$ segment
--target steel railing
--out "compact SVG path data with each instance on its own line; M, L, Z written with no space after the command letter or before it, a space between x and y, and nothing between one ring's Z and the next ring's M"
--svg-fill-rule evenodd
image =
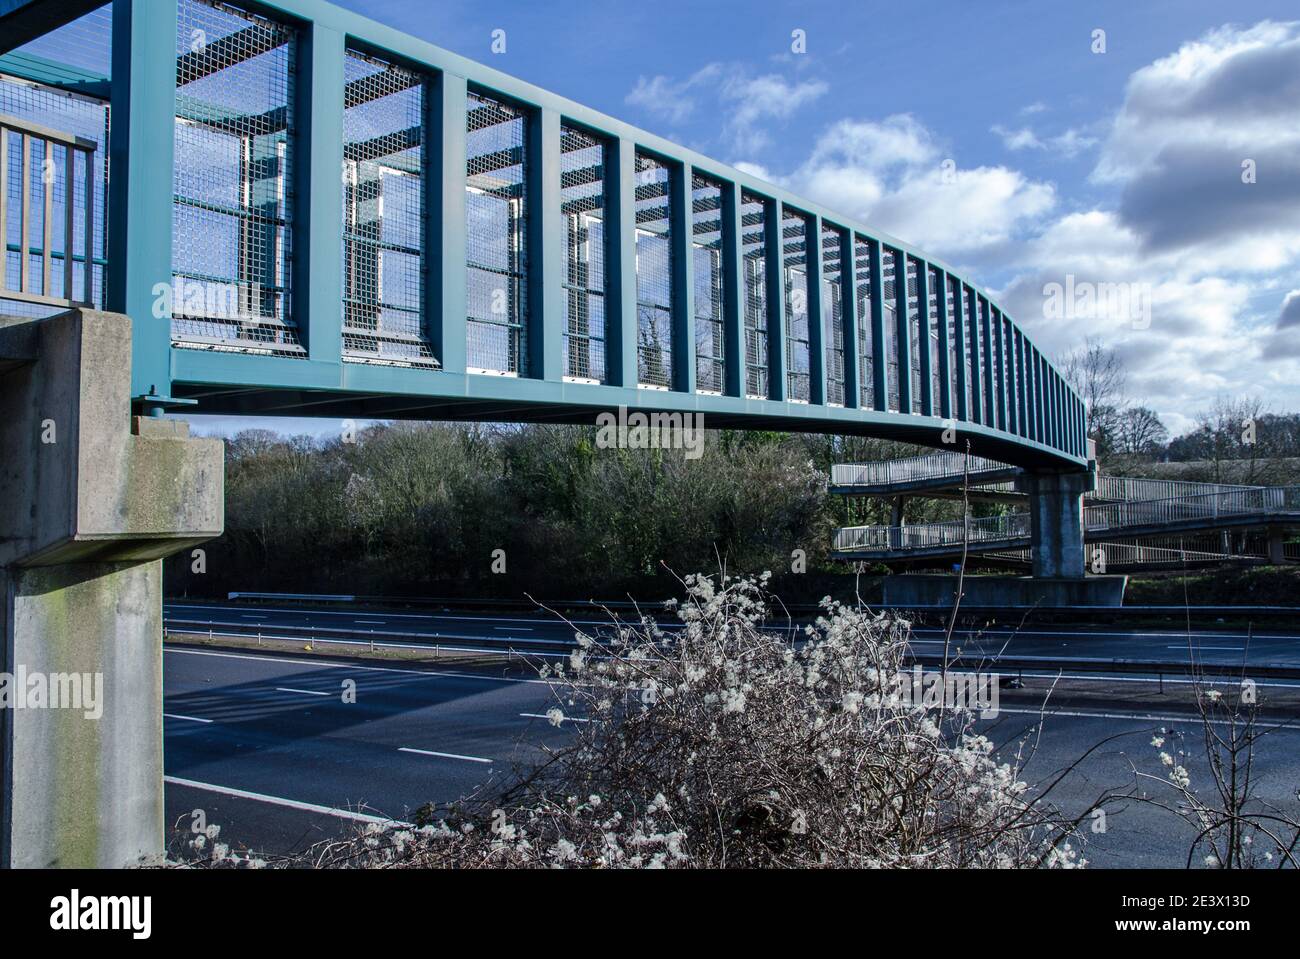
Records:
M880 486L945 478L961 479L964 468L964 453L939 451L910 458L863 464L837 464L832 466L832 486ZM973 455L969 460L968 473L973 478L982 473L1005 471L1012 468L1007 464Z
M1123 502L1160 500L1199 495L1236 492L1261 489L1259 486L1220 484L1190 481L1099 475L1095 491L1091 495L1092 499L1100 501Z
M964 539L970 543L996 542L1030 537L1030 516L1026 513L1012 513L999 516L971 519L966 522L956 520L906 526L866 526L841 528L835 532L834 547L837 551L885 552L961 545Z
M1300 516L1300 486L1243 489L1131 502L1124 502L1090 506L1084 509L1084 524L1087 531L1166 525L1177 523L1193 523L1231 517L1258 516L1262 518Z
M0 118L0 252L18 254L17 287L12 289L0 271L0 298L44 305L69 307L93 305L93 261L95 209L94 170L96 145L93 141L5 115ZM82 255L76 256L76 169L82 168L84 179ZM61 249L55 246L55 196L62 196ZM80 298L74 288L74 263L79 259L85 264ZM51 295L56 259L62 274L61 296ZM17 244L8 244L9 223L15 216L19 223ZM33 245L34 224L39 212L40 233L37 245ZM65 151L63 164L55 163L56 147ZM17 171L10 171L11 152L16 153ZM16 180L17 192L10 191L11 180ZM11 146L11 139L20 145L15 151ZM39 269L33 269L34 260L39 260ZM32 208L39 197L39 211ZM37 182L42 186L39 191L32 189Z
M1300 486L1253 488L1148 501L1125 502L1085 507L1084 526L1087 532L1170 525L1176 523L1213 522L1220 519L1258 517L1262 520L1300 518ZM908 526L872 526L848 527L835 531L834 546L837 551L885 552L961 545L964 527L961 519ZM969 520L968 543L975 544L1030 537L1030 518L1028 513L1013 513L1000 516Z

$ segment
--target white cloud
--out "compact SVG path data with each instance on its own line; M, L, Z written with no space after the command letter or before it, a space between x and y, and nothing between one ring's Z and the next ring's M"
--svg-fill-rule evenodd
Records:
M641 107L654 115L668 120L673 123L683 122L695 113L697 103L695 91L704 84L720 75L722 71L721 63L709 63L683 81L675 81L666 75L656 75L649 78L640 75L633 90L626 95L625 102L630 105Z
M673 123L681 123L695 114L702 100L715 100L720 115L723 138L729 148L739 153L754 153L768 144L770 135L765 126L768 121L787 121L797 110L823 96L829 88L825 82L818 80L792 80L775 73L755 75L741 64L710 63L681 82L667 76L639 77L636 86L625 96L625 102Z
M1001 164L961 168L942 139L912 115L842 119L825 128L803 162L784 172L755 161L737 166L867 222L963 269L973 265L972 279L1006 278L998 299L1050 356L1076 346L1088 335L1098 335L1126 358L1134 397L1153 407L1176 433L1220 394L1263 396L1273 409L1300 409L1300 290L1295 290L1294 267L1300 256L1300 23L1264 23L1246 27L1222 27L1133 72L1113 119L1094 138L1092 126L1045 136L1026 124L992 128L1009 150L1051 152L1068 158L1099 147L1091 184L1110 198L1082 207L1063 202L1057 185ZM753 101L740 120L719 124L729 142L753 156L766 140L765 123L785 121L798 108L824 95L824 84L748 74L739 68L710 65L717 73L681 84L648 80L638 97L658 101L657 111L680 110L679 101L703 100L706 82L730 111ZM1095 310L1062 322L1045 316L1043 285L1063 282L1068 274L1078 282L1136 284L1150 299L1150 325ZM1242 160L1254 159L1258 182L1242 183ZM1032 103L1019 112L1023 118L1046 112L1044 104Z
M845 119L834 124L818 138L807 161L792 173L777 180L793 190L874 225L878 229L935 252L964 254L1006 243L1018 229L1050 212L1056 201L1054 187L1001 166L964 169L945 156L932 133L911 115L900 114L878 121Z
M1300 256L1300 23L1265 22L1246 28L1222 27L1133 73L1127 84L1124 103L1115 118L1091 179L1120 189L1119 215L1138 233L1148 251L1179 250L1196 255L1211 249L1219 256L1257 270L1272 271Z
M1300 358L1300 290L1291 290L1285 296L1275 321L1272 333L1267 339L1264 350L1267 354L1276 357Z
M734 70L725 77L720 90L720 98L727 105L726 124L735 150L742 153L758 151L769 142L769 135L761 124L768 119L786 120L799 108L821 97L829 89L826 83L816 80L792 82L777 74L750 76L739 70Z
M1222 27L1135 72L1126 86L1125 98L1108 131L1091 178L1095 185L1115 191L1115 207L1071 211L1018 240L1012 278L1001 292L1002 303L1048 353L1070 349L1088 335L1098 335L1125 358L1134 395L1147 400L1176 432L1219 394L1262 396L1274 409L1300 409L1300 291L1291 292L1271 311L1259 309L1259 296L1290 274L1300 254L1300 24L1261 23L1251 27ZM1066 274L1086 283L1139 283L1150 293L1150 328L1135 327L1129 318L1095 314L1065 322L1045 319L1043 284L1063 281ZM1257 183L1242 182L1242 159L1256 160ZM1023 135L1020 149L1039 148Z
M1040 137L1035 131L1028 127L1012 129L999 125L994 125L990 130L1002 139L1004 147L1012 151L1019 151L1029 149L1056 153L1066 158L1072 158L1096 145L1098 140L1073 128L1067 129L1063 133L1045 138Z

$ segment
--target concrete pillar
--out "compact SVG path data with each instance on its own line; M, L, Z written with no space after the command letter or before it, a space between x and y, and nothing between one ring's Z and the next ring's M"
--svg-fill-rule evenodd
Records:
M1282 565L1286 562L1283 530L1279 527L1270 527L1267 532L1268 536L1268 560L1271 565Z
M0 761L0 864L15 867L120 867L161 852L164 832L162 778L162 557L218 536L224 526L222 442L190 438L185 422L130 417L131 321L123 315L75 309L45 320L0 317L0 665Z
M1028 493L1031 518L1032 572L1034 577L1051 578L1080 578L1084 577L1083 495L1091 486L1089 472L1067 474L1025 473L1017 480L1019 489Z
M903 546L903 528L905 524L904 517L906 497L896 496L890 499L891 515L890 525L892 530L891 536L894 540L893 547L900 550Z

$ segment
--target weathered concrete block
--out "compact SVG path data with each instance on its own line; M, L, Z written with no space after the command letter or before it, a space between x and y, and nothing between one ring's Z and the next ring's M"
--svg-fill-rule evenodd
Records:
M139 435L129 429L131 324L126 316L89 310L75 310L41 321L0 320L0 356L19 359L0 380L0 503L12 504L0 511L0 566L157 559L219 535L224 525L224 468L221 440L188 438L188 431L146 424Z
M10 644L3 669L8 675L0 717L4 815L0 821L0 863L13 867L120 867L161 852L164 833L163 766L161 560L135 564L84 564L0 569L0 588L9 599L0 608L0 628ZM44 704L36 701L44 685Z
M0 864L15 866L120 867L163 851L162 732L162 557L219 535L224 524L223 451L220 440L190 439L185 423L130 418L131 322L125 316L77 309L42 321L0 318L0 662L0 769Z

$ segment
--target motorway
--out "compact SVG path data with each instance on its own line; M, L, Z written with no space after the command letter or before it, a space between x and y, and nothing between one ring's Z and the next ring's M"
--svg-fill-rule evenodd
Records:
M562 743L568 734L542 718L552 699L549 689L516 661L486 656L454 665L394 662L303 655L296 644L281 644L275 651L184 645L171 641L165 647L165 757L167 813L178 841L187 832L195 811L222 827L221 840L268 854L295 852L375 818L405 819L426 802L447 803L482 788L490 793L549 744ZM1110 736L1053 795L1070 811L1082 811L1105 789L1131 781L1130 761L1146 772L1161 773L1151 736L1181 728L1191 744L1199 741L1199 724L1187 720L1186 686L1166 677L1163 693L1143 677L1107 677L1057 684L1040 735L1038 711L1055 673L1026 674L1025 690L1003 690L1000 716L983 724L1008 759L1028 735L1037 748L1023 778L1038 782ZM273 632L290 625L345 624L358 631L398 629L442 642L484 647L492 640L569 639L573 628L536 617L218 606L169 603L167 620L261 621ZM1109 815L1106 833L1089 835L1087 857L1099 866L1181 865L1190 831L1165 813L1138 804ZM1118 629L1091 634L1026 630L1011 640L1018 654L1187 659L1187 636ZM1300 776L1300 730L1283 724L1261 742L1255 768L1261 796L1293 810ZM1248 660L1298 663L1296 639L1279 632L1252 638ZM1199 654L1240 663L1246 643L1240 634L1213 630L1197 635ZM1299 712L1300 682L1264 682L1264 698L1287 703L1277 721ZM1191 774L1203 781L1204 759L1191 763ZM1002 647L1004 637L964 638ZM926 634L917 643L942 642Z

